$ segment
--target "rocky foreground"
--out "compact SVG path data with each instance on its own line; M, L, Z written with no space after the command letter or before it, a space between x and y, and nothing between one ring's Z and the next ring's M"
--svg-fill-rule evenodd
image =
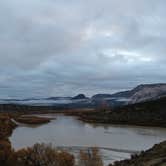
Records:
M166 141L164 142L163 142L154 146L151 149L141 153L140 155L135 155L131 157L131 159L126 160L122 161L118 161L113 164L108 165L111 166L166 166Z

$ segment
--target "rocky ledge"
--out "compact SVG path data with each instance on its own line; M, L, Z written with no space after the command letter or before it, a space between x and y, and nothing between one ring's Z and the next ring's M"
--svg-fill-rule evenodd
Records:
M155 145L149 150L141 152L139 155L134 155L129 159L121 161L117 161L113 164L108 165L111 166L166 166L166 141Z

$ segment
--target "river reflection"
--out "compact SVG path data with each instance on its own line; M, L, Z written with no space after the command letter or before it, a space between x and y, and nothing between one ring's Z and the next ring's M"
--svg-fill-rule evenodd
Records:
M124 126L120 125L107 125L99 124L101 125L91 124L85 123L79 120L74 117L65 116L61 115L50 114L45 116L52 117L56 117L56 120L52 120L50 123L42 125L36 127L28 125L19 126L19 127L15 129L10 139L12 143L12 146L16 149L22 148L27 146L31 146L37 142L51 143L56 146L65 148L74 147L69 149L75 152L78 151L82 148L96 146L100 148L105 163L107 163L126 158L128 158L132 152L139 151L147 149L151 147L156 143L166 140L166 129L159 128L145 127Z

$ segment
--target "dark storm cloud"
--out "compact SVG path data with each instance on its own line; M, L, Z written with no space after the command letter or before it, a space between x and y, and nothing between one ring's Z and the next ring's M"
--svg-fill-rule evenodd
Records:
M73 0L69 1L65 0L47 0L43 1L39 0L0 0L0 81L1 97L20 97L43 96L55 96L74 95L77 93L86 93L90 95L100 92L110 93L116 91L130 88L140 83L162 82L166 81L165 73L166 69L165 65L166 61L166 35L165 31L166 27L166 23L165 19L166 15L166 4L165 0L123 0Z

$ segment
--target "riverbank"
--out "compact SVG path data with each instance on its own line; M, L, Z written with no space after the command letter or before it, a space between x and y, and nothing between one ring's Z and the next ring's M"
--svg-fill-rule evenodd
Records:
M17 126L13 121L12 123L11 116L8 114L4 113L0 113L0 165L3 165L5 161L6 161L8 157L11 153L12 151L12 147L10 142L8 138L12 133L13 131Z
M49 123L51 120L51 118L42 117L30 116L23 116L13 119L17 122L27 124L37 125L42 124Z
M11 135L14 128L18 126L13 122L12 123L11 116L12 115L5 113L0 113L0 139L4 139L9 137Z
M108 165L111 166L166 166L166 141L163 142L159 144L154 145L152 148L146 151L142 152L138 155L134 155L129 159L121 161L117 161L113 164Z
M164 127L165 129L166 125L166 121L165 123L166 115L166 109L165 111L166 105L166 98L162 98L154 101L152 101L141 103L130 105L124 106L120 108L117 108L113 110L100 110L92 112L82 112L75 114L75 115L79 117L80 120L91 123L100 123L113 124L132 125L145 126Z
M91 123L96 123L115 124L130 125L147 126L162 127L166 128L165 118L166 120L166 110L165 112L166 104L166 97L153 101L146 102L134 104L112 109L107 108L106 110L98 109L70 109L66 108L62 109L63 108L59 109L57 107L51 106L29 106L23 105L1 104L0 107L0 112L5 112L12 113L20 115L20 114L24 115L24 114L28 115L29 114L38 114L57 113L61 113L67 115L77 116L80 120Z
M134 155L130 160L118 161L111 165L109 166L155 166L165 166L166 154L165 155L166 147L166 142L164 142L157 145L156 145L151 149L141 153L140 155ZM9 158L14 157L12 160L13 161L17 160L14 158L18 156L14 156L20 154L21 155L24 150L22 149L18 151L13 151L12 148L11 144L8 139L8 137L16 126L12 121L11 118L15 117L15 115L4 114L0 114L0 121L1 119L0 131L3 131L1 135L0 144L0 164L4 166L12 166L10 165L6 165L6 161L10 161L11 159ZM63 166L67 166L65 165L60 165ZM24 165L27 166L29 165Z

